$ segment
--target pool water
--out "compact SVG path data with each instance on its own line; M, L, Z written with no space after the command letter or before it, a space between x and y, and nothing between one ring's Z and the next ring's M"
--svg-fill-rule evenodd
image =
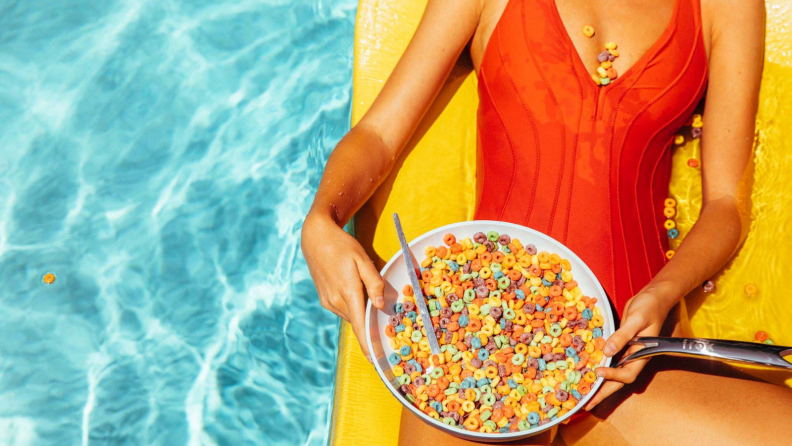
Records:
M349 126L355 0L164 1L142 0L30 0L0 4L0 325L0 446L48 445L326 445L337 347L338 318L321 308L299 249L299 232L327 156ZM41 278L54 272L56 281L48 286Z

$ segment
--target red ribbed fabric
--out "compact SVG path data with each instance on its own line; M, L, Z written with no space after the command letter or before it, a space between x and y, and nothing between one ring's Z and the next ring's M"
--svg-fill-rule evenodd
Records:
M478 127L481 153L482 187L476 218L501 220L528 226L558 239L582 258L597 276L618 310L663 267L668 243L662 212L669 185L672 141L676 131L685 124L704 93L707 80L707 60L701 29L699 0L676 0L670 23L658 40L635 64L606 87L597 86L581 60L564 27L553 0L511 0L488 42L479 71L479 94Z

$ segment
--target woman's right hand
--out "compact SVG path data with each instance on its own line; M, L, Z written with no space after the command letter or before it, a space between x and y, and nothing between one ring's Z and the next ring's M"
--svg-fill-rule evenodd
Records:
M309 214L304 223L302 231L301 247L319 296L322 306L342 318L350 322L363 352L371 363L370 354L367 347L365 329L365 306L364 289L375 307L381 310L384 306L384 282L373 263L357 240L336 224L331 218Z

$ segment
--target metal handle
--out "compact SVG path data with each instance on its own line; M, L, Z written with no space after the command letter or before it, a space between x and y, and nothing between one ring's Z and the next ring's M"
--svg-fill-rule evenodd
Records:
M622 358L616 366L619 367L635 360L660 355L696 357L727 362L736 362L760 365L768 367L792 370L792 364L783 357L792 355L792 347L738 341L694 338L646 337L637 337L630 341L628 345L644 344L644 348Z

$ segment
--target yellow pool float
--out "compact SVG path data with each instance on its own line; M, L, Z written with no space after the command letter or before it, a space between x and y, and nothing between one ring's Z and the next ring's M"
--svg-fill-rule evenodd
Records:
M787 48L792 39L792 4L785 0L767 0L767 45L758 119L752 196L752 221L747 241L728 265L713 278L715 289L708 293L698 290L685 298L683 308L687 315L689 335L751 341L758 330L766 331L777 344L792 345L792 332L783 323L792 320L792 308L783 301L789 287L785 280L792 272L792 250L788 248L792 235L792 200L788 194L792 179L792 108L792 57ZM475 207L477 82L469 60L463 57L457 65L390 176L356 216L356 235L380 267L399 249L392 222L379 216L399 211L408 240L444 224L472 219ZM363 355L348 324L344 322L341 327L330 446L396 446L398 439L401 405L387 390ZM352 123L358 122L376 97L416 29L427 0L360 0L356 23ZM686 137L684 143L675 147L670 195L676 202L673 220L681 235L671 243L677 247L697 218L701 203L700 169L688 164L691 159L699 160L699 140ZM447 166L448 176L441 178L423 173L427 163ZM431 193L449 182L472 185L468 188L444 188L443 200L437 200ZM788 375L773 375L757 370L748 370L771 380L783 380ZM748 283L756 286L754 296L745 295Z

